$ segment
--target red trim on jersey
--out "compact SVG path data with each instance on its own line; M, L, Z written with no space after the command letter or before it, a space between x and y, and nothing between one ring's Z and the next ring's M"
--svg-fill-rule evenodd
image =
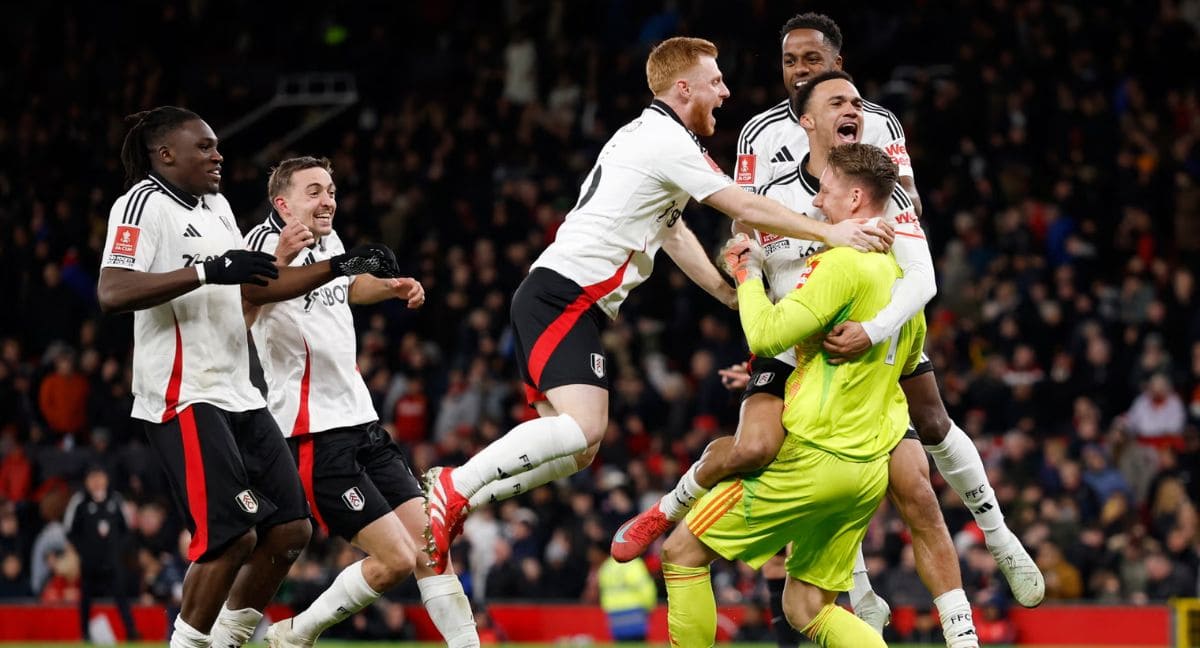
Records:
M290 436L299 436L308 434L310 429L308 401L310 387L311 357L310 350L305 339L305 364L300 386L298 413Z
M918 235L916 234L899 231L895 231L896 235L904 236L918 239L922 240L926 240L925 236Z
M181 338L181 331L177 319L175 319L175 351L172 370L165 393L165 406L162 421L164 423L169 421L177 415L176 409L178 405L182 379L183 359L183 346Z
M534 403L547 399L544 393L540 391L535 387L525 383L524 388L527 403L531 405Z
M299 440L298 453L298 468L304 492L310 506L313 517L321 528L328 532L328 528L321 515L314 494L314 478L313 474L314 454L313 444L314 436L307 436Z
M193 562L199 559L208 549L207 488L202 453L193 411L192 407L185 407L178 415L184 455L185 471L185 480L189 512L195 525L194 533L188 548L188 559Z
M529 371L532 381L536 386L540 381L541 375L551 355L583 313L597 301L620 287L624 272L633 256L631 251L628 257L612 276L601 282L584 287L582 292L539 336L532 347L529 359Z

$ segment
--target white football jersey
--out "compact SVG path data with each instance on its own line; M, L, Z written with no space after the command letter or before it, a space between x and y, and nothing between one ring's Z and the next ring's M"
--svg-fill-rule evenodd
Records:
M249 379L248 346L239 285L205 285L160 305L134 312L133 418L159 423L171 420L181 410L200 401L234 413L264 407L264 401ZM220 193L194 197L153 173L116 200L111 210L101 267L159 273L197 265L243 245L229 203Z
M338 277L300 297L262 306L251 329L267 386L267 406L285 436L294 436L367 423L378 419L368 390L357 368L357 346L349 295L353 277ZM264 222L249 231L245 240L247 249L274 254L284 221L273 211ZM289 265L297 267L326 260L346 250L335 231L299 254Z
M806 268L806 259L825 248L822 242L791 238L755 230L755 235L765 254L763 272L768 288L767 293L772 302L777 302L799 285ZM820 190L819 180L804 169L809 157L806 153L799 163L790 163L787 167L776 165L778 176L759 188L758 192L814 219L826 221L826 215L811 204ZM919 235L921 246L927 247L911 201L904 189L896 185L883 217L896 228L898 244L893 251L907 251L906 242ZM794 366L795 362L794 350L790 349L775 358ZM898 255L897 262L904 265Z
M733 183L711 159L697 138L666 103L655 100L639 117L622 127L604 146L592 170L582 183L580 199L557 232L556 239L531 266L548 268L577 283L612 318L630 291L651 274L655 255L669 231L679 219L690 197L700 201Z
M800 126L788 99L749 119L738 138L735 180L742 187L760 187L788 169L809 153L808 133ZM863 100L863 133L860 141L883 149L899 167L899 176L913 178L913 171L907 150L904 132L899 120L891 111L879 105Z

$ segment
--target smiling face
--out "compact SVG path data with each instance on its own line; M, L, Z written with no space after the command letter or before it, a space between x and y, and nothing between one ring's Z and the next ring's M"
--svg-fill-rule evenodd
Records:
M716 122L714 110L721 106L730 93L714 57L701 55L696 65L691 68L686 75L688 104L685 114L681 116L688 128L700 136L710 136L714 134Z
M849 80L836 78L818 82L807 101L800 119L800 124L808 133L812 149L819 154L841 144L857 143L860 139L863 128L863 101L854 85Z
M814 29L803 28L790 31L782 42L782 76L790 99L794 100L798 86L803 84L807 79L823 72L842 69L842 58L833 48L821 31Z
M295 171L291 176L290 182L284 192L272 199L277 211L286 221L297 220L310 229L315 238L325 236L332 232L332 223L336 207L336 188L330 173L323 167L312 167Z
M184 123L164 135L162 141L153 147L152 155L155 170L173 184L193 195L211 194L219 191L223 158L217 149L218 139L209 125L199 118Z

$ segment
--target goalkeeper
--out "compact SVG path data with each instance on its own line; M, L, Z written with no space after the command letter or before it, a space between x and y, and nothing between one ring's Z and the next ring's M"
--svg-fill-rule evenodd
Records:
M772 306L761 279L762 250L756 242L740 234L727 245L724 262L737 282L741 321L752 352L767 358L795 345L798 364L786 383L783 422L788 434L776 458L761 471L720 483L701 499L663 545L663 573L667 583L671 645L711 646L715 637L716 615L708 564L719 556L758 567L791 541L783 606L788 622L821 646L857 648L886 645L867 624L833 603L838 593L850 590L856 553L867 526L887 488L889 452L900 442L908 423L907 406L897 378L917 366L923 346L926 325L922 314L911 319L889 343L877 345L857 360L839 365L829 364L820 344L826 332L844 320L866 321L890 301L892 285L901 272L890 254L862 253L839 247L810 257L798 287ZM814 203L833 222L882 213L896 182L896 166L881 149L862 143L834 148Z

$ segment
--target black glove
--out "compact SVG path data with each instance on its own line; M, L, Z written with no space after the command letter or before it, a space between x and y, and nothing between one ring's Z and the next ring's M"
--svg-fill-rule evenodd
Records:
M345 253L331 257L330 261L332 270L335 275L342 276L357 275L367 273L380 278L393 278L401 276L397 261L393 252L386 245L370 243L357 246Z
M247 283L262 286L267 286L267 279L276 279L279 275L274 256L263 252L234 249L203 263L206 284L234 285Z

